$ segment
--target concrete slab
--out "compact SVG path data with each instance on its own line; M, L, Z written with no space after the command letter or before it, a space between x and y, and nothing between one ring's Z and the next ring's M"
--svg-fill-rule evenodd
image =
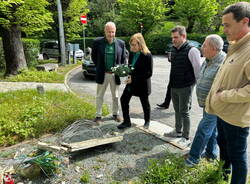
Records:
M184 145L180 143L181 138L172 138L166 137L165 138L164 133L168 133L172 131L173 129L173 128L165 124L159 123L161 122L154 121L150 121L150 125L148 129L143 128L144 120L145 119L135 118L131 118L131 122L136 125L136 127L148 133L153 135L158 138L169 143L182 150L186 152L190 149L190 144L188 145Z

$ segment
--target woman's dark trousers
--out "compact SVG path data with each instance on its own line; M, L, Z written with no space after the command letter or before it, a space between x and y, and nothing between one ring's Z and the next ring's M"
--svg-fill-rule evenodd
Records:
M120 100L122 109L123 116L124 122L130 123L131 121L130 122L129 108L129 104L130 100L133 95L132 94L129 90L125 89L123 92L123 93ZM150 106L149 102L148 95L142 95L140 96L139 96L143 109L144 114L144 118L145 122L149 122L150 120Z

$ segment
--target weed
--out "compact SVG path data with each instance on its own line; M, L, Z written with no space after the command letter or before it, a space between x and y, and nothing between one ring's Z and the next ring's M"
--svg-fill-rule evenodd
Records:
M88 183L90 180L90 173L89 175L88 171L85 170L80 178L80 181L84 183Z
M94 165L92 168L95 170L97 170L101 169L101 166L99 165Z
M173 154L167 153L166 159L162 160L150 160L150 164L146 172L141 176L142 183L148 184L151 183L155 183L178 184L199 184L203 183L210 184L227 184L222 179L222 164L219 162L207 163L201 162L197 167L191 168L185 166L183 157L178 156Z
M97 158L96 161L99 162L106 162L106 160L101 158Z

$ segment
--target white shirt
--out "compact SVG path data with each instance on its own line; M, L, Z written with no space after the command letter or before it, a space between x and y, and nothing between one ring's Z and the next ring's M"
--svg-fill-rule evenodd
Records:
M200 71L200 68L202 63L202 59L200 55L200 51L195 47L193 47L189 50L188 57L193 67L194 73L196 80L198 79Z

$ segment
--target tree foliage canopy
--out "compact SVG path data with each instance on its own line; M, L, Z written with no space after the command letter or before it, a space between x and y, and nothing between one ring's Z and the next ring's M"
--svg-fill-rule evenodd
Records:
M118 0L120 7L120 23L123 24L127 31L131 34L142 31L141 30L141 24L143 27L143 32L146 32L150 30L153 26L164 18L164 14L166 11L166 7L162 0L136 0L138 1L130 0Z
M119 7L117 1L118 0L91 0L88 5L90 11L88 15L90 20L88 23L88 29L87 34L91 36L98 36L103 35L104 26L106 22L111 21L116 22L119 12Z
M64 18L65 22L64 24L66 37L68 38L79 37L78 33L83 29L80 20L80 15L87 14L89 10L85 7L87 7L87 1L85 0L71 0L65 12L64 13Z
M15 24L20 26L22 31L26 33L28 35L39 34L44 32L42 31L49 29L50 27L49 23L53 22L52 15L46 8L49 4L46 0L7 0L9 1L4 0L0 0L0 26L1 26L7 29L12 25Z
M201 27L202 28L210 26L214 16L216 15L218 7L218 3L214 0L175 0L174 11L175 12L175 16L179 18L183 24L187 27L187 32L192 32L195 25L197 25Z

